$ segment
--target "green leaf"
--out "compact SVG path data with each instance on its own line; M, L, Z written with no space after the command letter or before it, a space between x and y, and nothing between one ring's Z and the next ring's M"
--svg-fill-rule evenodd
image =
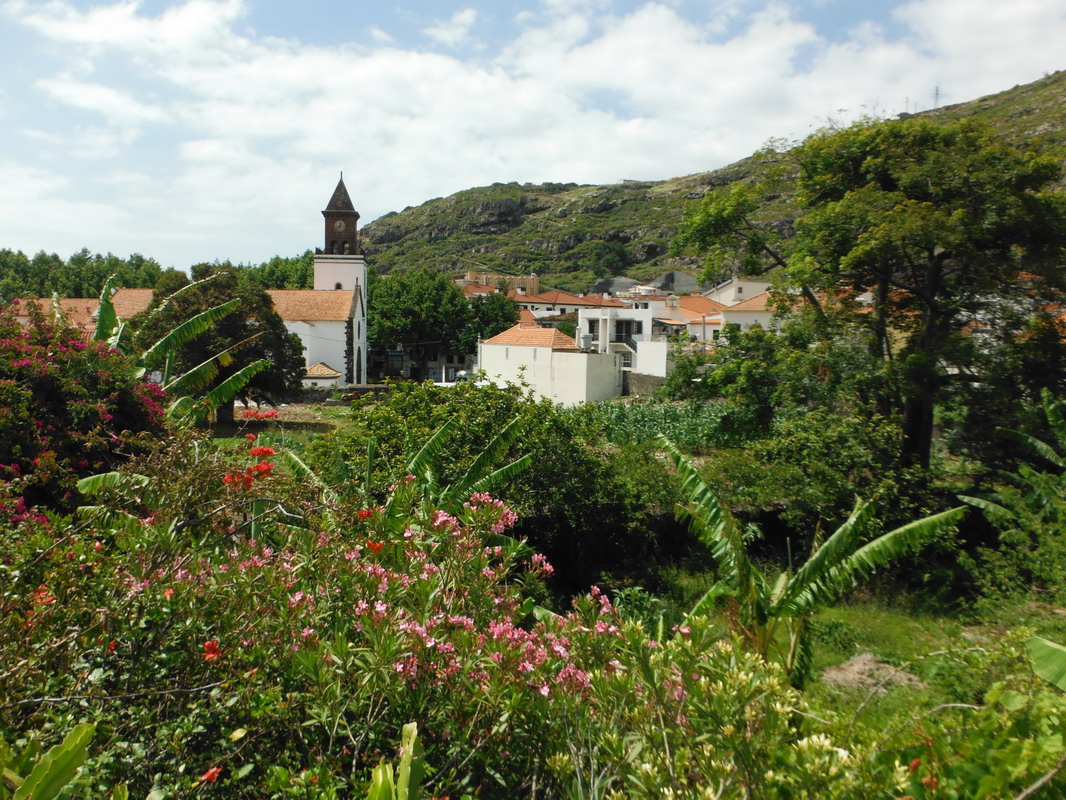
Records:
M95 733L95 726L91 724L82 724L77 726L67 735L62 743L51 748L37 763L23 784L13 796L13 800L53 800L68 783L76 776L78 769L86 758L88 745Z
M111 800L128 800L129 796L128 788L123 782L114 787L112 791Z
M396 786L396 800L418 800L421 796L420 786L424 772L424 766L422 746L417 734L417 724L413 722L406 724L403 728L401 738L401 751Z
M117 489L134 487L139 488L148 485L150 481L148 477L138 474L131 474L114 471L105 473L89 476L78 481L77 486L78 491L87 495L93 494L105 489Z
M150 370L162 364L167 357L183 345L210 329L216 321L237 309L240 303L238 297L200 313L173 329L145 350L139 361L145 368Z
M395 800L395 786L393 776L393 766L389 763L383 761L373 770L367 800Z
M1034 636L1027 641L1026 645L1034 673L1046 681L1066 692L1066 647L1042 637Z
M113 284L118 275L111 275L105 282L100 292L95 326L92 341L103 341L111 338L119 324L119 320L111 299L114 289Z

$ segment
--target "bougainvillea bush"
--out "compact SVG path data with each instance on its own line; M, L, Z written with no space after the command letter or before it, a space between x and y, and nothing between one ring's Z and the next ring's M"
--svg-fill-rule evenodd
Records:
M78 502L73 488L77 478L107 470L125 461L131 453L143 448L145 439L165 435L163 397L158 385L140 379L129 359L101 342L86 342L80 333L54 317L46 317L35 303L14 302L0 305L0 513L8 517L41 516L44 510L69 510Z

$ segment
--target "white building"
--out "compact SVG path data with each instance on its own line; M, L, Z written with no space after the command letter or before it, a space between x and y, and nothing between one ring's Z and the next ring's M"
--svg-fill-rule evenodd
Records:
M506 331L479 344L478 367L489 380L498 383L528 384L535 394L559 405L570 406L613 398L622 395L621 357L615 354L583 352L575 340L552 327L541 327L534 323L520 323Z
M732 306L745 301L750 298L768 291L771 287L771 282L765 280L742 277L732 277L703 293L703 296L727 306Z

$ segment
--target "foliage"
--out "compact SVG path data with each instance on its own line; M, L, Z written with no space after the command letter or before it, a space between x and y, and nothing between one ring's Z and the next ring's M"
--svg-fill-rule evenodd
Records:
M139 344L156 340L209 309L234 299L239 301L234 310L216 321L206 330L179 346L174 363L175 374L185 374L206 364L212 364L214 374L207 386L217 388L243 369L260 360L269 361L271 366L255 375L240 393L245 396L261 395L278 401L299 388L305 368L302 344L297 336L288 332L265 290L251 284L235 269L198 265L192 269L193 285L183 278L169 281L157 287L151 308L140 318L133 319ZM232 419L233 401L231 397L218 407L220 419ZM189 290L178 293L186 285Z
M872 352L896 362L903 393L904 460L928 467L935 409L948 382L947 366L955 364L972 325L982 322L987 311L1016 300L1047 301L1044 290L1061 287L1060 263L1066 239L1066 201L1046 189L1062 172L1057 161L1008 145L974 124L937 125L922 119L863 124L811 136L794 154L800 166L799 195L807 211L796 221L798 246L787 270L793 281L825 288L837 299L869 298L867 310L854 319L867 334Z
M1052 602L1061 602L1066 578L1066 548L1060 534L1066 527L1066 423L1063 416L1064 402L1055 399L1046 388L1042 396L1042 408L1054 440L1053 444L1020 431L1000 429L1000 433L1014 439L1040 460L1045 469L1037 469L1025 464L1020 466L1016 475L1008 477L1010 483L998 491L986 496L960 498L982 510L998 532L998 546L980 549L968 562L988 603L994 608L1005 599L1033 595Z
M274 256L268 261L253 267L244 268L246 277L248 281L264 289L314 289L313 253L309 250L296 257Z
M680 402L628 399L624 401L588 403L563 412L574 419L584 432L584 436L594 441L602 438L616 446L653 444L659 435L665 435L685 451L691 453L702 453L729 443L729 438L721 431L720 420L725 410L722 405L692 400Z
M142 381L133 361L100 342L84 342L79 333L66 326L61 318L45 318L34 304L23 306L17 302L0 306L0 508L5 519L40 516L33 506L54 510L71 510L75 502L74 485L78 477L114 468L145 446L145 437L156 437L164 431L162 393L158 385ZM16 316L24 314L27 320L23 325Z
M643 500L660 496L663 485L661 466L657 476L645 474L658 464L619 467L611 456L579 438L572 417L543 400L537 402L516 387L481 386L465 381L452 387L408 383L394 384L386 398L356 400L348 429L316 439L305 454L307 462L344 498L363 490L382 500L388 487L405 476L412 457L444 423L454 420L448 446L440 450L433 462L434 479L440 487L458 483L488 443L517 418L514 443L498 456L501 464L529 455L530 467L493 490L517 510L522 518L517 532L555 563L565 564L556 580L573 591L598 579L603 571L646 562L654 554L654 538L663 509ZM368 488L365 484L367 445L372 438L375 443L375 470Z
M115 285L130 288L152 288L162 273L160 265L153 259L133 254L126 260L113 255L91 254L86 248L78 252L65 261L55 254L37 253L32 259L20 252L0 248L0 300L8 301L23 297L49 297L56 293L62 298L89 298L98 296L105 282L115 276Z
M729 625L749 649L764 659L776 654L790 679L798 687L809 677L811 637L810 618L822 606L833 602L856 585L858 580L949 530L963 514L960 508L918 520L860 544L872 522L872 503L857 500L849 519L824 541L819 542L807 560L793 572L791 565L772 580L752 563L745 536L728 509L724 507L688 459L666 438L662 442L679 473L687 504L678 511L689 519L694 530L711 549L720 580L693 609L694 614L704 613L719 599L726 599Z
M368 300L367 341L373 346L384 348L402 347L409 353L412 359L423 364L424 375L429 360L438 352L460 352L464 343L464 331L470 319L470 311L464 293L444 275L423 269L388 275L375 282Z
M517 303L501 293L477 296L469 304L469 316L458 342L460 351L464 353L476 353L478 341L490 338L508 329L519 321L519 312Z

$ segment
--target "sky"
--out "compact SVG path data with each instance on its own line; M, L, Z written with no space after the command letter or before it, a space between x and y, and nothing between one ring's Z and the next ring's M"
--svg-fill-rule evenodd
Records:
M1062 0L584 0L124 0L0 0L0 248L69 256L77 250L154 257L166 268L220 260L254 264L323 245L323 210L342 172L362 222L471 187L500 182L612 183L622 180L658 180L716 169L750 154L772 138L801 139L821 127L866 115L889 116L972 99L1030 82L1065 67L1066 5Z

